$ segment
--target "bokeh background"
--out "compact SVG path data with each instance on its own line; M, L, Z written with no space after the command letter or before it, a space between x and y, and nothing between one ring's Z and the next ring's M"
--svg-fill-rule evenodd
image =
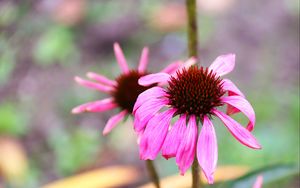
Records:
M73 116L70 112L72 108L82 103L102 98L106 95L76 85L73 79L75 75L84 76L87 71L97 72L113 79L121 73L115 59L112 46L114 42L120 42L131 68L137 67L141 50L145 45L150 48L149 70L153 72L158 71L174 60L187 59L186 20L184 1L136 0L119 1L115 0L0 0L0 188L15 187L30 188L39 187L57 180L103 167L129 165L140 171L138 180L127 184L122 187L135 187L148 181L147 174L143 162L139 160L136 139L130 118L121 124L108 136L102 136L102 131L107 120L115 112L87 113ZM257 123L253 133L262 144L263 150L257 151L244 147L233 138L219 121L215 119L219 149L219 165L243 165L253 170L276 164L291 164L295 166L298 175L284 177L271 187L299 187L299 32L299 0L270 0L258 1L236 0L198 0L199 45L201 65L208 66L218 55L232 52L237 55L236 67L229 76L246 95L256 111ZM178 174L174 159L166 161L161 156L155 162L162 177ZM235 116L241 121L246 121L242 116Z

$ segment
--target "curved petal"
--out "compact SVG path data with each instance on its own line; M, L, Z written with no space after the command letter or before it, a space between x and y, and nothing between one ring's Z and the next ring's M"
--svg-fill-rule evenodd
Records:
M110 118L105 126L105 127L103 131L103 135L107 135L120 121L124 118L126 114L127 114L129 113L125 110L124 110L119 113L115 115Z
M181 61L177 61L175 62L170 64L162 70L159 72L163 72L168 74L172 74L176 72L176 70L184 63Z
M229 54L225 55L222 55L216 58L213 63L209 66L209 70L211 70L219 76L223 76L223 75L227 74L233 70L235 65L235 54Z
M104 100L97 101L92 105L90 105L86 107L86 111L91 112L101 112L113 109L117 107L117 105L113 100L113 98L108 98L106 99L102 99Z
M214 127L212 123L207 116L204 116L203 125L203 126L200 133L197 145L197 155L198 161L207 179L209 184L213 184L213 175L216 169L218 157L218 153L217 140Z
M227 106L226 113L228 115L232 115L240 112L241 111L236 108L228 104Z
M237 95L245 98L245 96L231 80L227 79L223 79L223 81L222 86L225 91L228 91L228 96L232 96ZM241 111L236 108L230 105L227 105L227 109L226 112L228 115L232 115L236 113L238 113Z
M237 95L242 97L245 98L245 96L232 81L228 79L223 79L222 82L223 80L222 84L222 88L226 91L230 92L230 95Z
M115 89L110 86L103 85L99 83L92 82L87 80L85 80L79 77L75 77L74 79L77 83L81 85L89 88L94 89L107 93L109 93Z
M125 58L122 50L119 44L118 43L114 43L114 50L117 61L121 69L125 74L129 72L129 69Z
M143 160L148 160L146 159L154 160L157 155L159 152L162 146L164 141L167 134L171 119L176 110L172 109L171 109L156 115L156 116L151 119L148 124L141 138L140 143L140 158Z
M222 96L221 101L232 106L240 111L246 115L249 120L249 122L247 126L247 129L250 131L252 131L255 125L255 113L250 103L244 98L240 96L226 96L228 97L223 97Z
M188 168L192 165L195 155L196 148L197 134L198 134L197 131L196 119L194 115L190 116L189 122L179 147L176 154L176 162L179 168L181 176L182 175L185 175L184 174Z
M141 55L139 64L138 68L138 72L143 73L145 72L148 62L148 58L149 50L147 47L144 47Z
M94 108L102 109L99 111L105 111L113 109L117 107L117 104L114 103L112 99L113 98L107 98L107 99L96 101L91 102L80 105L72 109L72 113L75 114L81 113L84 112L95 112L90 110L91 109L96 109Z
M229 116L222 112L215 109L214 108L213 112L216 116L220 118L220 119L224 124L230 132L238 141L244 145L254 149L261 149L261 146L256 139L251 133L250 131L249 131Z
M98 82L112 87L117 86L117 82L113 80L111 80L102 75L96 74L98 73L88 72L87 75L88 78L98 81Z
M181 142L186 129L186 115L182 115L179 119L179 120L175 122L175 123L171 129L168 133L165 141L162 148L162 155L167 159L173 157L175 157L179 146Z
M134 115L134 127L135 131L139 132L143 130L151 118L153 118L156 113L168 103L168 102L166 99L162 98L157 98L159 99L154 99L146 101L146 102L137 109Z
M159 87L153 87L141 93L138 97L135 103L133 110L133 114L135 114L136 110L143 104L147 101L154 98L159 98L164 96L165 94L165 92L163 88Z
M151 74L141 77L138 81L139 84L143 86L149 86L153 84L160 83L165 83L169 80L170 76L169 74L165 73L154 73L156 74Z

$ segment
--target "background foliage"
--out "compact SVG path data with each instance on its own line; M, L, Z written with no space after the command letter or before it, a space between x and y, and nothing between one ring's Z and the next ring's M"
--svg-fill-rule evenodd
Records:
M88 71L94 71L105 75L110 78L115 78L120 72L113 55L112 44L116 41L121 44L131 67L136 67L142 46L147 45L150 49L150 70L155 72L174 60L183 59L187 57L184 1L134 0L119 1L91 0L37 0L18 1L0 0L0 187L37 187L61 178L98 168L114 165L130 165L142 170L138 181L131 182L132 185L140 185L148 180L143 164L139 158L130 118L105 138L100 134L111 112L95 114L70 115L70 109L79 104L105 96L78 86L73 80L74 75L82 76ZM259 1L215 0L207 1L199 0L200 62L207 67L217 55L232 52L237 54L236 68L229 76L247 96L256 111L257 123L254 133L263 146L263 151L254 151L241 145L233 139L219 121L215 121L218 138L219 152L219 165L246 165L252 170L273 169L272 174L280 171L271 165L292 165L292 168L281 167L285 170L269 187L299 187L299 179L292 177L299 173L299 2L295 0L276 1L272 0ZM162 177L178 173L174 160L164 160L160 157L156 163ZM244 187L249 187L253 179L245 181ZM242 121L246 120L241 116L237 116ZM231 181L226 185L232 187ZM8 163L14 159L14 163Z

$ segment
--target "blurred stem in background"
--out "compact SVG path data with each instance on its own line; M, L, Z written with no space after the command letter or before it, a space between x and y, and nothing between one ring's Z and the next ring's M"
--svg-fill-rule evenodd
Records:
M198 59L198 49L197 22L197 13L196 0L186 0L186 7L188 18L187 30L188 38L188 49L189 57L194 57ZM192 188L198 188L202 187L201 185L200 174L200 170L199 165L197 159L195 154L195 156L194 161L192 165Z
M146 165L148 172L149 175L156 188L160 188L159 177L156 171L152 160L146 160L145 163L146 161Z

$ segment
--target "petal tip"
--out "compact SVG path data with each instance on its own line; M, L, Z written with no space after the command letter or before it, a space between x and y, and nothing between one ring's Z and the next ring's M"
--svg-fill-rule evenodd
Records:
M82 80L80 77L76 76L75 75L74 80L78 83L80 83Z
M88 78L93 78L94 77L94 73L92 72L87 72L86 75Z
M74 114L78 114L78 110L74 108L74 109L71 110L71 113Z
M105 136L110 132L111 131L109 131L105 129L102 131L102 135Z
M84 111L76 107L72 109L71 112L73 114L78 114Z
M113 44L114 48L116 48L120 47L119 43L118 42L114 42Z
M207 179L208 183L209 184L213 184L214 182L214 181L213 177L210 177Z

